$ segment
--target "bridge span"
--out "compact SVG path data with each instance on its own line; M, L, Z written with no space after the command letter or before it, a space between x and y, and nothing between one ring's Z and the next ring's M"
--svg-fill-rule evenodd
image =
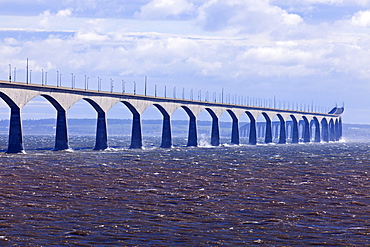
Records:
M22 109L29 101L38 96L42 96L53 105L57 113L54 150L62 150L69 149L68 137L67 112L76 102L82 99L88 102L95 110L97 114L96 140L94 150L103 150L108 147L107 126L106 114L115 104L120 103L124 104L132 114L131 148L142 148L141 114L152 104L159 110L163 117L161 148L168 148L172 147L171 126L171 116L177 109L182 108L187 114L189 118L189 125L187 146L198 146L197 127L197 116L204 110L210 114L212 120L211 137L211 145L216 146L220 145L220 137L219 118L226 111L232 119L231 143L239 145L240 131L248 132L249 144L253 145L257 144L258 132L263 132L264 143L273 143L273 127L278 137L278 143L283 144L288 142L295 143L302 142L339 141L342 137L342 121L341 116L345 108L333 108L330 112L326 113L280 109L195 100L168 98L125 93L86 90L81 89L4 81L0 80L0 96L10 108L10 121L7 153L16 153L23 152L22 117ZM248 116L250 123L246 126L239 128L239 119L244 113ZM257 118L262 115L266 121L262 124L257 123ZM277 124L272 122L276 116L279 120Z

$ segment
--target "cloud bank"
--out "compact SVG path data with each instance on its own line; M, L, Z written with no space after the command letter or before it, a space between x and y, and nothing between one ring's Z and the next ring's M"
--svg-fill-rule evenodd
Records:
M187 0L117 1L65 1L61 5L54 1L40 1L32 7L26 1L5 1L4 6L25 6L15 11L0 10L0 56L6 58L0 66L0 78L7 78L9 64L17 68L17 76L21 81L25 76L25 59L29 57L35 82L41 78L41 71L48 71L49 83L54 83L56 71L63 73L67 85L72 72L77 78L77 83L83 84L85 74L91 79L91 87L96 86L97 77L103 78L104 86L109 87L110 77L117 83L125 79L129 90L133 81L141 81L147 75L153 92L154 85L170 85L174 87L219 92L224 86L229 93L268 98L275 96L289 101L309 103L313 100L319 105L332 106L337 102L346 101L349 108L358 112L365 110L364 103L369 101L366 93L369 89L370 70L367 65L370 57L369 41L370 1L319 0L303 1L233 0L229 1L213 0L196 1ZM322 10L339 9L340 16L319 15ZM370 117L356 116L356 122L370 121Z

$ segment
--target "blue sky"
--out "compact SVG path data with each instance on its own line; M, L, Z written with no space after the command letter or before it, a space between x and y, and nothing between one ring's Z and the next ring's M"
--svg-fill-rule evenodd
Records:
M179 97L185 87L185 96L189 95L190 90L206 92L219 94L224 87L226 94L271 99L275 97L282 101L328 108L345 103L346 111L343 122L356 123L370 123L370 41L370 0L232 0L228 1L214 0L137 0L133 1L77 0L58 1L54 0L0 0L0 79L7 79L10 65L16 69L17 81L25 81L26 58L29 58L33 83L40 83L42 70L48 72L48 84L55 84L57 71L63 74L63 82L66 86L71 84L71 73L75 74L77 87L84 87L84 75L90 76L90 89L96 88L97 77L102 78L102 88L108 90L111 77L114 81L116 91L121 91L122 79L126 82L126 91L132 92L135 80L138 93L143 93L144 77L148 77L148 93L154 95L154 84L158 89L158 95L162 95L165 84L168 89L167 95L171 95L175 86ZM55 117L55 111L42 99L36 98L25 107L23 118ZM89 106L79 101L70 111L69 117L94 117L93 112L80 110ZM9 108L1 101L0 106L0 119L8 118Z

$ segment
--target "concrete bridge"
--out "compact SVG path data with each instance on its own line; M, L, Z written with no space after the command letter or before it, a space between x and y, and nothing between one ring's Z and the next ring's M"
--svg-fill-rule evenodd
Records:
M242 133L248 132L249 144L253 145L257 144L258 133L264 137L264 143L273 143L273 133L279 137L277 143L285 144L290 137L290 143L307 142L313 141L318 142L339 141L342 136L342 124L341 115L345 109L336 107L328 113L323 113L304 111L288 110L204 101L147 96L134 94L97 91L43 85L4 81L0 81L0 96L10 108L10 121L7 153L16 153L23 152L22 119L22 108L36 96L42 96L52 104L57 112L56 129L54 150L64 150L69 148L68 138L67 117L68 109L81 99L85 100L96 110L97 118L96 140L94 150L103 150L108 147L106 114L115 104L122 103L132 112L132 131L130 148L142 148L141 114L150 106L154 105L163 116L161 148L168 148L172 147L171 128L171 116L177 109L181 108L187 113L189 120L188 141L187 146L197 146L197 116L204 110L208 112L212 118L211 139L211 145L216 146L220 145L219 122L220 117L225 111L229 114L232 120L231 143L238 145L240 135L239 120L243 113L249 117L250 124L241 128ZM256 123L260 114L265 119L264 123ZM280 120L276 123L271 121L276 117Z

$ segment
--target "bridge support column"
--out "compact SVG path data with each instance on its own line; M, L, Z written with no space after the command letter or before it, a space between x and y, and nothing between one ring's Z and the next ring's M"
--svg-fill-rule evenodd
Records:
M187 145L188 147L193 146L197 147L197 131L196 118L194 114L188 107L184 106L182 106L182 107L188 115L189 117L189 124L188 141Z
M107 140L107 129L106 116L105 112L99 112L98 115L97 124L96 135L96 139L95 146L93 150L103 150L107 148L108 147Z
M163 116L162 135L161 148L171 148L172 146L171 126L171 123L170 116L166 110L160 105L156 104L153 105L156 106Z
M338 119L336 119L335 124L335 141L339 141L340 139L340 128Z
M314 119L315 129L315 133L314 142L320 142L321 140L320 126L318 121L315 117Z
M141 121L141 117L139 113L135 111L136 112L132 112L133 114L132 128L131 141L130 148L133 149L138 149L142 148L142 140Z
M229 113L232 118L232 125L231 140L231 144L239 145L240 144L239 133L239 124L238 119L234 113L228 110Z
M211 145L214 146L219 146L220 142L219 127L219 120L217 116L211 109L207 108L205 109L208 111L212 118L211 138Z
M335 141L335 125L332 119L331 119L329 123L329 141Z
M329 142L329 131L328 124L326 120L327 119L323 119L321 122L322 128L322 138L324 142Z
M304 123L304 131L303 142L307 143L310 142L310 125L307 118L305 117L303 117Z
M262 113L265 118L266 121L265 126L265 143L267 144L272 142L272 122L270 118L267 114L263 113Z
M212 117L212 121L211 138L211 145L214 146L219 146L220 142L219 129L219 124L218 117L214 116L216 117Z
M159 147L166 148L171 148L172 146L171 126L171 123L169 114L166 112L167 113L163 114L163 120L162 135L162 139L161 146Z
M292 133L292 143L299 143L299 138L298 123L297 119L293 116L291 116L293 122Z
M341 140L343 136L342 130L343 128L342 122L342 118L340 116L339 121L339 139Z
M251 113L247 112L246 112L250 120L250 124L249 139L249 144L251 145L255 145L257 144L257 140L256 125L256 121L254 117Z
M55 145L53 150L56 151L65 150L69 148L68 141L67 121L66 112L64 109L59 109L58 108L57 113L56 132Z
M6 151L6 153L20 153L24 151L23 146L22 128L21 111L19 107L12 107L11 110L10 122L9 131L8 147Z
M286 142L286 132L285 121L281 115L278 115L278 117L280 121L280 132L279 139L278 143L281 144L285 144Z
M189 114L190 119L189 120L189 124L188 141L187 145L188 147L193 146L197 147L197 131L196 122L196 118L193 113L191 117Z

